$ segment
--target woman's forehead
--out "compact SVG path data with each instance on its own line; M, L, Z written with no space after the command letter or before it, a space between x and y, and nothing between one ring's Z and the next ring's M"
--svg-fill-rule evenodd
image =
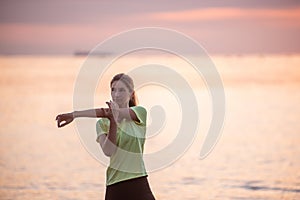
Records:
M127 89L126 85L121 81L114 81L112 84L112 88L126 88Z

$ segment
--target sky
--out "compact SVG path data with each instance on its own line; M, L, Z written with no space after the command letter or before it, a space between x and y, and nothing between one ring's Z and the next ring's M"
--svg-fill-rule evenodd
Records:
M131 29L145 27L159 27L171 29L181 32L194 39L204 47L208 53L225 54L257 54L300 53L300 0L267 0L263 1L259 0L187 0L183 1L169 0L154 0L150 1L136 0L55 0L48 1L44 0L0 0L0 54L72 54L77 50L89 51L101 42L114 35Z

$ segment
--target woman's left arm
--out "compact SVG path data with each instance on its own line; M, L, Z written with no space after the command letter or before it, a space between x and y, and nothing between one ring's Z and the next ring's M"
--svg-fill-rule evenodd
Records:
M57 125L59 128L64 126L70 123L76 118L82 117L99 118L108 118L109 108L99 108L95 109L92 109L80 111L76 111L69 113L61 114L57 115L56 119L57 121ZM135 113L132 109L128 108L118 108L119 110L119 117L122 119L127 119L135 121L139 121Z
M109 110L109 108L98 108L96 109L92 109L80 111L75 111L70 113L66 113L57 115L56 119L57 121L57 125L59 128L64 126L70 123L76 118L82 117L99 118L108 118Z
M79 111L74 111L73 114L74 118L82 117L103 118L108 118L109 108L96 108L98 109L94 109ZM120 108L116 107L113 109L117 110L119 118L121 119L125 119L124 118L128 120L130 119L136 121L138 121L138 119L134 111L130 108Z

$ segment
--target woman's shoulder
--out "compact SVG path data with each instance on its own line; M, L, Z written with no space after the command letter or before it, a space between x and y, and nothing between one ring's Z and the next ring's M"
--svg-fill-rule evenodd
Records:
M97 120L97 124L108 124L109 123L109 119L105 118L99 118L101 119Z
M147 111L143 106L139 105L130 107L133 111L140 113L147 113Z
M146 109L142 106L132 106L134 107L130 107L135 114L137 119L135 122L139 125L146 125L147 117L147 113Z

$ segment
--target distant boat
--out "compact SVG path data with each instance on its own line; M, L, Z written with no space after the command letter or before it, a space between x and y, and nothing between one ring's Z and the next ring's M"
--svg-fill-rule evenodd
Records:
M87 56L89 55L94 56L98 56L103 57L112 55L114 53L106 52L98 52L82 51L76 51L72 54L74 54L74 56Z
M89 53L89 51L76 51L72 54L75 56L87 56Z

